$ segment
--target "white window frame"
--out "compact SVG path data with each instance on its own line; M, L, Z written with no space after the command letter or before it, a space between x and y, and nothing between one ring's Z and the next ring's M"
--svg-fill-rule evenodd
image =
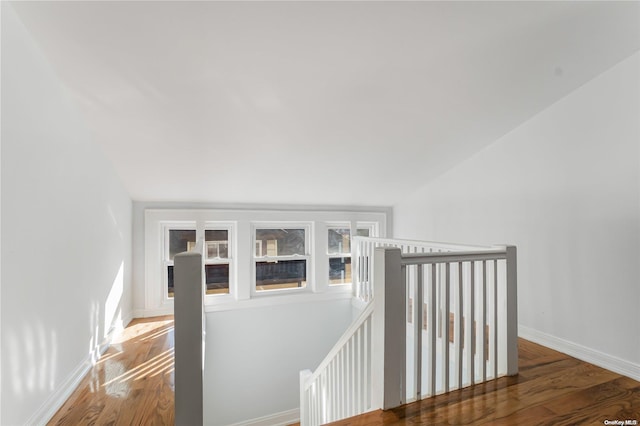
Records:
M229 288L229 293L213 294L205 294L205 304L208 300L225 299L225 298L230 299L234 297L235 287L234 282L235 283L234 253L236 237L235 228L234 224L230 222L218 221L205 221L202 233L202 237L205 242L205 246L204 265L229 264L229 275L228 280ZM221 231L227 231L227 258L217 258L209 259L207 250L206 231L208 230Z
M205 255L204 260L205 265L220 264L229 264L229 293L213 294L205 294L205 302L214 298L219 298L232 297L235 285L233 285L235 276L234 271L233 254L235 235L234 224L230 222L208 221L203 224L198 221L163 221L160 223L162 236L161 245L162 254L161 267L161 278L162 284L161 297L164 305L173 303L173 297L170 297L168 291L168 266L174 266L174 261L170 259L170 237L169 232L172 230L195 230L196 234L196 243L200 238L205 239L205 230L224 230L228 232L228 258L210 259Z
M313 245L313 236L314 226L313 222L308 221L300 222L259 222L252 222L251 229L252 246L254 249L251 254L252 266L251 297L261 297L282 294L309 293L313 291L315 282L314 283L313 254L311 248ZM266 290L257 290L257 282L256 271L258 262L269 262L288 261L291 260L306 260L306 283L305 287L295 288L289 288ZM305 253L301 255L273 256L269 256L265 254L266 248L261 245L262 249L262 256L257 256L255 249L258 245L258 241L256 238L256 232L261 229L304 229L305 233Z
M351 240L353 231L351 222L328 222L326 225L326 231L324 234L324 238L326 246L326 254L327 258L325 262L327 266L327 284L329 289L338 288L352 285L352 281L331 284L329 274L330 270L329 263L331 259L343 259L347 258L351 259ZM329 251L329 231L332 229L349 229L350 249L349 253L337 253Z
M353 245L353 237L357 235L357 229L369 229L369 237L377 237L378 235L379 226L378 222L368 221L357 221L355 222L327 222L324 238L326 245L326 252L327 276L326 278L329 291L346 287L351 287L353 282L353 270L352 268L351 275L352 280L342 283L330 284L329 267L330 259L341 259L352 258ZM350 251L347 253L334 253L329 251L328 233L330 229L344 229L347 228L350 230Z
M168 221L161 223L162 235L161 245L162 251L162 265L161 269L162 283L162 299L165 304L169 301L173 302L173 297L170 297L168 291L168 269L170 266L174 266L174 261L170 259L170 231L175 230L191 230L195 231L196 243L198 239L197 221Z
M356 224L356 231L359 229L369 229L369 237L375 238L380 236L379 233L379 224L378 222L368 221L358 221Z
M204 229L230 229L229 238L229 294L206 295L204 303L206 312L237 309L312 301L346 299L351 297L351 285L328 285L328 254L327 225L350 223L351 228L373 226L373 236L385 237L390 211L336 210L316 210L310 207L305 210L246 209L226 210L221 209L165 208L144 208L144 231L143 244L134 243L134 250L141 249L144 253L144 278L134 282L134 299L140 300L135 307L135 315L141 317L172 314L173 310L173 298L168 298L165 260L169 257L165 252L165 228L188 229L196 229L196 239L204 236ZM255 288L255 254L256 246L254 225L269 227L307 227L306 235L307 286L303 288L281 289L257 292Z

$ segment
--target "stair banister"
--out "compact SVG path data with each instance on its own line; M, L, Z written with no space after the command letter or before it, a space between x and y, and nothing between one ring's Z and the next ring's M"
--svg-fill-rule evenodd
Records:
M307 370L300 373L301 409L301 426L315 426L377 409L390 409L406 403L517 373L517 287L516 248L512 246L480 246L360 237L354 237L353 246L354 308L364 313L346 332L314 373ZM426 360L421 356L426 350Z

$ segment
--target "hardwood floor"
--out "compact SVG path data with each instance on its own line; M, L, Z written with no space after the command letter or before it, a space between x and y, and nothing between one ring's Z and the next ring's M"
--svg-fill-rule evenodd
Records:
M72 395L51 420L48 425L174 425L173 316L168 316L133 320L123 334L113 341L111 346L97 362Z
M605 420L640 420L640 383L628 378L521 339L519 349L520 374L422 401L384 412L378 411L334 423L338 426L431 425L602 425ZM48 425L170 425L174 424L173 316L134 320L96 364L69 399L52 419Z
M519 339L519 355L520 375L513 377L508 377L421 401L384 412L378 410L364 415L332 423L335 426L430 425L603 425L605 420L637 420L640 425L640 382L603 369L533 343Z

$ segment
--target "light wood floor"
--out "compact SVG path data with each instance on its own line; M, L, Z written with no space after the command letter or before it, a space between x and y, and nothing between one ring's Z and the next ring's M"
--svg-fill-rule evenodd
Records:
M514 377L504 378L383 412L379 411L334 423L340 426L426 425L602 425L607 420L640 420L640 382L580 361L560 353L521 339L519 346L520 375ZM69 399L52 419L49 425L170 425L174 424L173 320L171 316L134 320L96 364Z
M174 366L173 351L174 345L173 316L167 316L133 320L122 335L117 338L84 379L76 390L48 424L57 425L174 425Z
M533 343L519 339L519 376L507 377L480 385L428 399L385 412L379 411L333 423L334 426L431 425L519 425L603 425L605 420L637 420L640 426L640 382L603 369Z

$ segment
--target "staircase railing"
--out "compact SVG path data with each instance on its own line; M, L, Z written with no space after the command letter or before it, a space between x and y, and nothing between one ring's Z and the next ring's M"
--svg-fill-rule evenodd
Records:
M377 409L389 409L409 402L507 375L517 375L517 331L516 248L511 246L490 247L370 238L354 238L352 257L354 261L354 297L365 305L358 319L346 332L314 373L307 371L301 373L301 426L322 424Z
M373 304L369 304L367 307L346 331L313 374L310 370L300 371L301 395L301 418L305 419L305 424L321 424L349 417L372 410L371 378L372 338L372 322Z
M373 267L373 254L376 247L393 247L400 248L402 252L406 254L413 253L433 253L457 251L478 251L487 250L487 247L482 246L437 242L406 240L364 237L353 237L352 245L353 249L352 257L354 265L355 276L353 288L353 293L355 298L366 303L373 299L373 283L372 279Z

